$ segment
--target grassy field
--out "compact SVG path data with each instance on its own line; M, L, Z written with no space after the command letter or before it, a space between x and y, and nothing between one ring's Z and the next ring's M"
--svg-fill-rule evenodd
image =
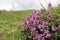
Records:
M21 40L20 37L21 34L20 33L21 29L20 28L18 31L17 26L20 26L22 19L23 18L27 17L32 11L33 10L27 10L25 11L0 11L0 40Z
M23 18L27 17L28 15L32 13L33 10L20 11L1 11L0 9L0 40L23 40L20 38L23 33L21 33L21 30L23 29L18 29L17 26L20 26L21 23ZM54 9L52 7L51 11L54 15L56 17L60 17L60 8Z

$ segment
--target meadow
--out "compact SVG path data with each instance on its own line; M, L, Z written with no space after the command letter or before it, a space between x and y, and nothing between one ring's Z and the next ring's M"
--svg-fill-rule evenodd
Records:
M23 27L21 26L22 20L22 19L27 17L35 10L30 10L18 11L10 11L0 10L0 40L23 40L23 36L24 32L22 32L23 29L19 27ZM54 17L53 20L50 20L56 22L57 19L58 18L60 18L60 8L52 8L48 11L52 11L50 12L52 13ZM49 10L45 11L47 10L44 10L41 16L42 16L43 19L46 15L43 13L45 13ZM60 28L60 23L59 21L58 23L56 23L56 26L59 28ZM59 32L59 33L58 37L59 36L60 39L60 34L59 30L60 32L60 29L59 29L57 33ZM26 30L25 33L27 34ZM54 38L51 39L54 40ZM50 22L49 19L48 21ZM51 25L50 24L50 26L51 26ZM57 25L58 25L59 26L57 26ZM30 37L29 36L29 38L30 38Z
M0 40L21 40L20 37L21 33L20 35L21 31L20 33L21 29L16 28L19 26L20 26L22 19L23 18L27 17L32 11L33 10L20 11L7 11L3 10L1 11L0 9Z

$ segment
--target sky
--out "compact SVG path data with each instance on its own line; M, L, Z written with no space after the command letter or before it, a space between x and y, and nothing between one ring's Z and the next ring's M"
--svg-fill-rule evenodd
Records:
M52 6L57 6L58 3L59 5L60 1L58 0L0 0L0 10L4 10L2 9L9 10L20 10L33 9L37 9L38 10L44 7L46 9L49 7L47 6L50 1L52 4ZM43 7L41 5L42 3Z

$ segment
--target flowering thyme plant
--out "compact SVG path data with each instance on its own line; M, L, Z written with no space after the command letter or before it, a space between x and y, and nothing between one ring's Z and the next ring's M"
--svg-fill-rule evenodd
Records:
M26 40L59 40L60 38L60 31L59 33L60 29L59 31L60 25L60 15L58 16L51 11L50 10L46 11L42 9L41 10L37 10L35 11L30 15L24 19L23 18L22 26L24 30L24 34L26 35ZM52 4L49 4L49 8L51 5Z

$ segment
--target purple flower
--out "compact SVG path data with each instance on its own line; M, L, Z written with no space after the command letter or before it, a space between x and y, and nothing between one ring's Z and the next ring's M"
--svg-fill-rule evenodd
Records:
M34 14L38 15L40 13L38 9L37 12Z
M55 22L54 21L51 21L51 19L54 17L52 15L50 11L47 12L47 17L46 18L43 18L43 16L42 15L40 15L43 12L43 9L34 11L32 14L24 19L22 23L22 27L24 27L25 30L29 31L29 33L32 37L33 40L45 40L47 38L49 39L50 37L53 36L49 33L52 32L52 35L54 31L58 32L56 30L57 30L57 27L55 26L50 27L52 22L53 25L55 25ZM50 2L48 6L51 7L51 3ZM50 20L47 20L46 18L50 19ZM57 21L60 21L60 19L58 19ZM52 31L48 30L51 29ZM26 29L29 29L29 30ZM40 14L39 13L40 12ZM53 32L52 31L53 31Z
M51 34L47 33L46 32L45 38L50 38L51 36Z
M44 27L48 27L48 22L44 21L42 21L42 25L44 25Z
M44 21L43 20L41 25L40 23L38 26L38 28L42 30L43 29L47 27L48 27L48 23Z
M54 31L58 30L57 29L57 27L56 26L52 26L51 30Z
M29 22L31 21L26 21L27 24L31 23Z
M37 14L35 15L39 14L39 10L35 10L32 14Z
M35 23L39 23L39 20L34 20L33 22Z
M40 14L45 10L41 8L40 10Z
M30 18L28 17L26 17L25 21L30 20Z
M48 32L50 31L46 31L44 34L45 38L50 38L51 36L52 35Z
M44 25L38 25L39 30L40 29L44 29L45 28Z
M36 14L35 19L39 19L41 17L37 15Z
M38 40L45 40L44 36L41 34L38 35Z
M51 3L50 4L49 2L48 7L51 7Z
M47 17L49 19L53 18L52 17L51 11L50 13L48 10Z

